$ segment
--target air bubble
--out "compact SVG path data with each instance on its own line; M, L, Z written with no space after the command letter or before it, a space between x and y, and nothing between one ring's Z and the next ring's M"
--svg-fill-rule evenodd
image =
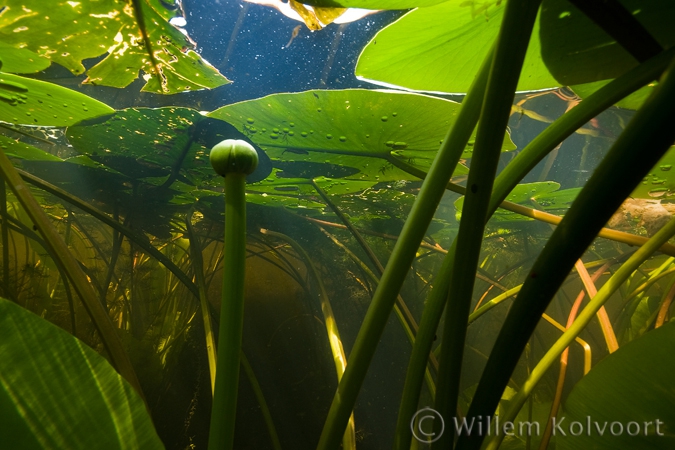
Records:
M307 137L308 135L308 133L304 131L302 133L301 131L301 136L303 137Z
M333 138L332 134L326 134L326 138L328 139L332 139Z
M388 121L388 116L382 116L381 119L381 121L386 122Z
M344 142L348 139L344 136L340 136L339 139L342 142Z
M246 119L249 124L253 124L255 121L254 119L249 117L249 118Z

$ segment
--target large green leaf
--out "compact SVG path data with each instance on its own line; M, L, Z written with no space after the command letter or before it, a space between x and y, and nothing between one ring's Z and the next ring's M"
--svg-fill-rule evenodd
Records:
M115 111L105 104L78 92L49 83L6 73L0 73L0 120L5 122L19 124L51 126L68 126L83 120L111 113Z
M160 185L167 181L184 181L194 186L220 178L213 170L208 160L208 153L211 147L224 138L247 139L232 126L221 120L206 118L197 111L188 108L166 107L157 109L133 108L119 111L110 116L80 123L69 128L67 132L68 140L78 152L134 179L142 180L151 185ZM263 152L258 149L260 163L259 168L253 175L258 178L247 178L251 182L265 178L271 169Z
M563 450L592 449L620 450L625 449L675 449L675 436L671 430L675 421L675 392L673 388L672 375L675 371L675 354L672 350L675 345L675 324L669 323L627 344L601 361L582 379L577 383L566 402L564 419L558 419L559 428L568 436L562 436L559 431L556 436L556 447ZM665 435L657 435L656 420L662 422L658 430ZM571 427L575 432L584 429L577 437L570 434ZM579 425L570 426L574 422Z
M88 71L87 83L118 87L125 87L137 78L141 69L145 72L148 82L143 90L167 94L190 90L217 87L228 82L219 72L193 51L194 44L177 29L168 23L163 14L147 4L146 0L140 2L154 58L158 64L159 78L155 72L149 53L142 38L130 3L123 0L101 0L84 2L31 0L5 0L5 9L0 17L0 40L19 48L25 48L62 65L77 75L86 72L81 60L97 57L108 52L108 56Z
M541 32L542 58L551 72L562 85L582 84L600 80L615 78L638 64L636 60L607 34L587 17L566 0L545 0L542 5L541 20ZM665 49L675 44L675 28L671 25L675 20L675 3L670 0L621 0L621 4L631 13Z
M417 178L394 166L391 162L402 162L423 170L428 169L445 134L456 118L460 105L454 102L428 96L397 91L378 91L358 89L335 91L319 90L288 94L275 94L259 99L228 105L210 113L209 116L223 119L234 125L267 151L275 166L283 169L285 177L315 178L320 176L374 181L413 180ZM516 149L509 137L505 136L503 150ZM471 158L472 146L470 142L462 157L466 159ZM466 174L466 166L460 166L455 172L455 176Z
M67 333L9 301L0 298L0 354L3 358L0 373L0 409L4 424L0 429L0 441L3 448L28 450L49 448L60 449L160 449L164 448L156 433L143 403L127 382L120 377L104 358Z
M462 93L467 92L486 54L497 36L506 2L498 1L466 1L452 0L435 6L414 10L379 32L364 49L359 58L355 74L360 78L382 84L401 86L407 89L430 92ZM520 91L550 88L560 86L551 76L541 60L538 37L538 25L535 26L518 87Z

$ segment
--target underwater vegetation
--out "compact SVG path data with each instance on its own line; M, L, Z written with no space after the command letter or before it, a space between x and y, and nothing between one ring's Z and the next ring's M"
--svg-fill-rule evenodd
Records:
M675 447L674 353L675 235L675 125L675 4L665 0L317 0L278 2L213 2L212 8L241 8L222 62L209 63L184 28L192 4L177 0L1 1L0 10L0 348L0 448L25 449L365 449L670 449ZM305 51L305 41L339 26L314 87L219 102L241 73L225 70L248 11L269 8L270 20L293 19L275 52ZM400 11L361 48L348 89L328 78L341 43L350 39L348 26L386 13Z

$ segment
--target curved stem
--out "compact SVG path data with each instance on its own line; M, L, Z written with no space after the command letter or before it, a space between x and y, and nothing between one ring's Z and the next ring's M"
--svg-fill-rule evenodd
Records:
M209 367L211 385L212 396L215 390L216 367L217 363L215 336L213 332L208 301L206 293L206 286L203 269L203 265L202 250L192 225L193 210L191 210L185 220L188 239L190 243L189 249L197 286L199 290L200 308L202 316L205 338L205 342Z

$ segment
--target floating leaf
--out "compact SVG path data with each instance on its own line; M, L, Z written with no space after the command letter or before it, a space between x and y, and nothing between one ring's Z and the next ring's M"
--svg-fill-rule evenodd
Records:
M105 359L71 335L8 300L0 299L0 351L3 367L0 373L0 410L4 423L0 430L0 440L4 448L25 449L61 448L76 449L163 449L144 404L131 387L109 364Z
M67 137L77 151L131 178L141 180L153 185L180 180L196 185L220 178L213 170L208 159L208 154L212 146L226 138L247 139L231 125L220 120L206 118L197 111L187 108L167 107L158 109L132 108L120 111L109 117L81 123L68 129ZM252 182L265 178L271 169L263 150L258 149L260 163L258 169L247 180Z
M615 78L638 64L637 60L633 57L590 19L566 0L544 0L541 11L541 57L555 78L563 85L574 85ZM675 3L669 0L624 0L620 3L631 13L665 49L675 44L675 30L671 25L675 19Z
M358 78L380 84L394 85L417 91L455 93L467 92L487 53L497 37L506 2L498 0L488 1L451 1L427 8L420 8L409 13L379 32L362 51L355 71ZM536 23L532 36L517 89L523 91L557 87L561 84L553 79L541 60L538 38L538 27Z
M320 176L376 181L401 180L417 180L418 178L398 168L397 164L409 165L424 170L428 169L448 129L455 120L460 104L424 95L389 91L350 89L337 91L318 90L289 94L275 94L259 99L229 105L212 112L208 116L224 119L234 125L251 139L265 149L276 167L297 166L302 163L309 165L305 176L296 172L292 175L313 178ZM507 135L503 146L504 150L516 149ZM472 148L470 144L463 156L470 159ZM466 167L459 167L455 175L466 174ZM343 167L343 174L339 175L336 167Z
M30 0L6 0L0 20L0 40L16 47L25 48L62 65L75 74L86 72L81 60L100 56L108 52L108 56L88 71L87 82L100 85L123 87L134 81L142 70L150 77L143 90L168 94L191 90L217 87L228 82L221 74L193 51L194 44L144 0L140 2L148 35L153 46L152 51L161 73L156 74L134 15L134 11L125 0L103 0L95 2L86 2Z
M0 73L0 120L8 123L34 125L55 126L68 126L83 120L111 113L115 111L105 104L78 92L49 83L6 73Z

